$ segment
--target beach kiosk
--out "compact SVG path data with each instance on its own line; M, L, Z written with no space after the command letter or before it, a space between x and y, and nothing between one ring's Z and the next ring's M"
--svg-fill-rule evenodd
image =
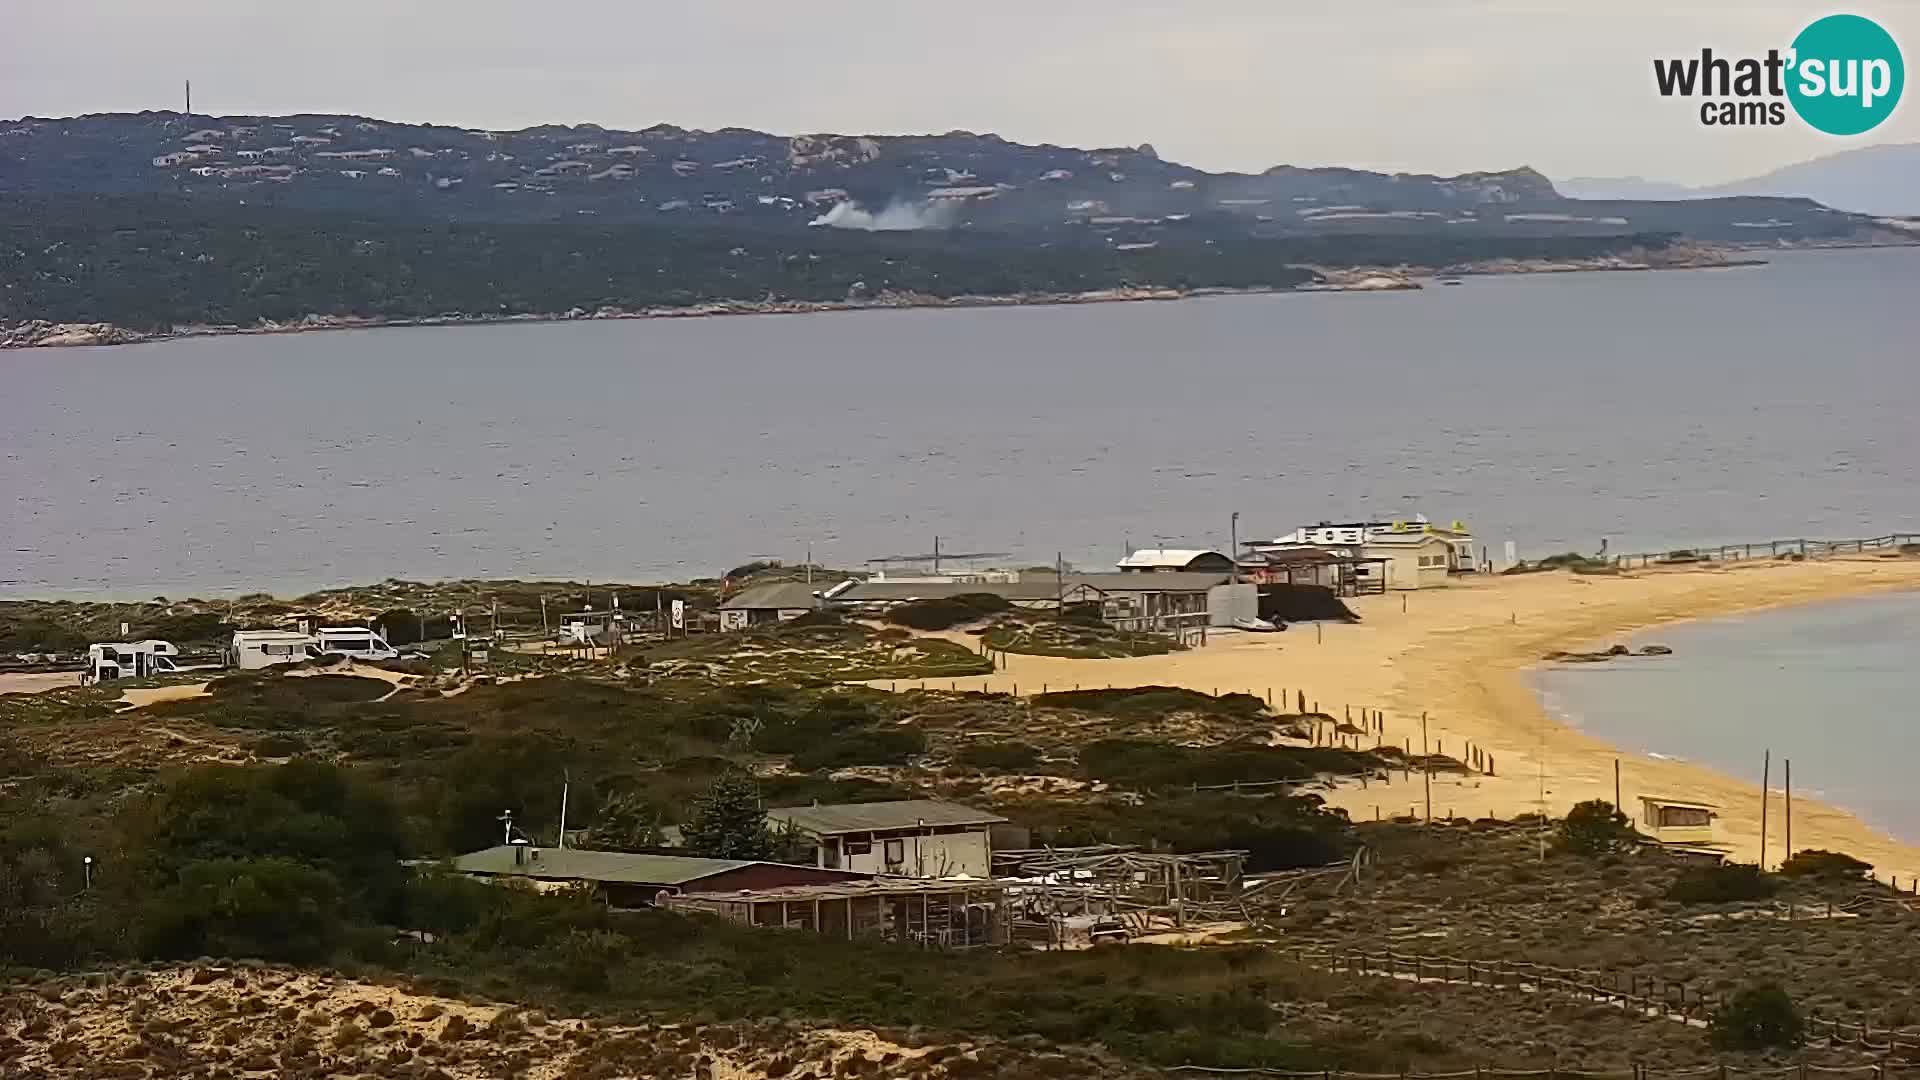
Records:
M1717 807L1703 802L1659 796L1641 795L1642 808L1641 828L1650 837L1661 844L1687 849L1717 849L1713 824L1717 816Z

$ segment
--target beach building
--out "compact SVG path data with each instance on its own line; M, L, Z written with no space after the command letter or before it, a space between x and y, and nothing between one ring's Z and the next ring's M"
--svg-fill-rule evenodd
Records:
M663 905L673 910L710 913L747 925L812 931L831 938L904 942L932 948L963 948L1004 944L1009 940L1007 887L994 881L955 880L947 881L890 878L868 881L775 887L731 892L690 891L663 896Z
M992 828L1008 821L999 815L954 803L929 800L909 800L768 809L769 826L795 830L813 843L817 867L913 877L989 877L992 865Z
M818 589L810 583L798 581L782 581L751 586L719 604L720 628L724 631L742 630L754 626L787 621L817 609L825 603L825 589Z
M1449 543L1451 556L1449 568L1452 572L1472 572L1478 568L1476 541L1463 522L1456 521L1444 526L1433 524L1422 514L1410 520L1386 522L1354 522L1338 523L1323 521L1316 525L1303 526L1270 541L1247 544L1251 550L1276 550L1303 547L1332 548L1356 548L1383 536L1401 536L1409 534L1427 534L1441 537Z
M594 646L605 645L630 635L632 631L628 613L615 609L589 610L562 615L559 619L559 639L562 643L578 646Z
M1291 547L1276 549L1250 550L1238 561L1242 578L1261 586L1314 586L1328 589L1341 598L1385 591L1387 558L1362 556L1344 548Z
M1715 839L1714 826L1718 808L1711 804L1696 801L1657 796L1641 795L1640 800L1642 807L1641 828L1653 839L1661 843L1688 846L1712 845Z
M1430 532L1379 533L1357 548L1359 560L1354 573L1362 577L1384 571L1383 588L1398 591L1443 587L1449 584L1455 560L1454 546L1447 538Z
M524 843L502 844L451 859L452 868L460 874L497 883L512 882L541 891L583 888L614 907L658 906L663 896L687 892L717 893L749 889L844 883L863 880L871 876L855 871L768 862L564 848L544 848Z
M1223 553L1202 549L1171 549L1158 548L1133 551L1115 565L1121 572L1175 572L1230 573L1234 570L1233 560Z

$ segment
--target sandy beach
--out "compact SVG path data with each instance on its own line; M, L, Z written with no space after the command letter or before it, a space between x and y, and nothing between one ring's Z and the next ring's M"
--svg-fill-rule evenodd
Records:
M1627 753L1550 718L1523 675L1549 652L1603 647L1629 632L1679 621L1894 590L1920 589L1920 559L1867 558L1796 563L1772 562L1649 570L1616 577L1554 573L1464 581L1453 587L1403 595L1370 596L1348 601L1364 621L1354 625L1298 625L1278 635L1224 634L1199 649L1163 656L1100 661L1011 655L996 675L936 682L938 686L1030 693L1079 687L1174 685L1210 692L1301 693L1335 718L1364 707L1385 711L1385 740L1420 746L1422 712L1440 751L1457 756L1468 742L1494 756L1496 776L1434 777L1433 813L1506 818L1540 809L1543 767L1546 809L1557 816L1582 799L1614 797L1614 761L1620 761L1622 794L1631 814L1641 794L1703 800L1721 807L1717 838L1747 862L1760 857L1760 788L1692 764ZM1877 876L1920 877L1920 845L1902 843L1840 810L1796 796L1793 811L1793 847L1843 850L1875 864ZM1358 820L1407 813L1424 801L1417 782L1345 786L1325 794ZM1767 861L1775 864L1785 856L1777 785ZM1687 703L1675 701L1674 723L1685 723Z

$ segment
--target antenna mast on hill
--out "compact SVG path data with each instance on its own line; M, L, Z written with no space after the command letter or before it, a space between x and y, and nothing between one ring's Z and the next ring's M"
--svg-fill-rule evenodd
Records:
M190 79L185 81L185 115L190 118L192 114L191 87Z

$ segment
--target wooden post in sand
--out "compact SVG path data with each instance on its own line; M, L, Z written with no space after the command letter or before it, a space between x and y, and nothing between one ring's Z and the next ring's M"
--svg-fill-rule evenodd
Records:
M1431 757L1426 753L1427 737L1427 717L1423 711L1422 720L1423 744L1423 782L1425 790L1425 815L1426 823L1430 825L1432 821L1431 788Z
M1791 779L1791 759L1784 759L1785 779L1785 801L1784 806L1785 828L1785 845L1783 861L1787 859L1791 859L1794 853L1792 848Z
M1621 790L1620 761L1617 756L1614 763L1615 797L1614 803L1616 811L1620 812L1624 812L1621 800Z

